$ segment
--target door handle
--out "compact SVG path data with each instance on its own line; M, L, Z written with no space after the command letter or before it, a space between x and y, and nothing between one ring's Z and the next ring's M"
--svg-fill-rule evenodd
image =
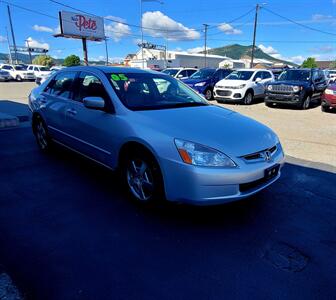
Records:
M67 109L66 112L68 114L74 116L78 113L77 112L75 109L71 108L69 109Z

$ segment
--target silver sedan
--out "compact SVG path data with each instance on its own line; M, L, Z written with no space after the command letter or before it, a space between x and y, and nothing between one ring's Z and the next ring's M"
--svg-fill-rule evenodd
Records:
M33 113L32 126L38 145L42 151L47 151L56 143L71 149L113 170L119 170L129 195L139 201L154 201L164 199L201 205L225 203L250 196L269 186L279 178L284 159L284 153L277 135L269 128L247 117L219 106L209 104L206 100L180 81L161 73L128 68L98 67L72 67L58 72L32 91L29 97L29 106Z

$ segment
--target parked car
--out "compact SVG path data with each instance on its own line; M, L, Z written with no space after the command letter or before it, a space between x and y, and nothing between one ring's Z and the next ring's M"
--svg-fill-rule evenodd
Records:
M38 85L42 84L45 81L53 74L57 72L57 70L53 69L55 70L53 70L47 74L43 76L37 76L35 80L35 83Z
M327 87L322 95L321 102L321 109L323 112L327 112L333 109L336 109L336 84L332 84Z
M11 76L11 77L17 81L28 80L35 80L35 77L33 72L28 72L30 71L25 70L23 66L17 65L3 64L2 66L1 64L1 69L9 72Z
M272 82L268 85L266 93L265 103L268 107L273 104L288 104L293 105L302 109L308 109L310 106L312 101L320 101L322 93L323 93L327 86L326 78L322 70L318 69L288 69L282 73L278 79L278 81Z
M272 72L268 70L264 69L241 69L233 72L228 76L224 79L220 81L215 85L214 92L214 96L218 103L223 103L229 101L243 103L248 105L252 103L254 98L264 98L265 94L265 88L267 83L274 80L274 76Z
M12 78L9 72L4 70L0 70L0 81L10 81Z
M186 79L192 76L194 73L198 71L198 69L194 68L167 68L163 70L162 71L162 72L175 78L180 79Z
M182 82L162 73L131 68L109 67L82 67L68 68L57 72L41 85L33 90L29 96L29 106L32 112L32 127L38 145L42 151L47 151L56 143L63 145L111 169L120 169L121 178L130 196L139 201L147 201L165 199L202 205L207 205L228 202L247 197L267 187L280 177L280 171L284 161L284 154L278 137L272 130L254 120L220 107L210 104L201 96L186 86ZM167 89L160 92L157 83L165 80Z
M58 71L62 69L67 68L64 66L54 66L50 68L50 71L55 71L53 70Z
M336 81L336 70L328 70L330 79L330 83L335 83Z
M38 77L41 78L45 78L49 76L51 72L50 68L46 67L47 66L35 65L29 65L27 68L27 70L33 72L36 78Z
M209 68L203 68L193 74L189 79L181 80L186 84L204 96L208 100L213 100L213 89L216 83L224 78L229 75L232 71L232 69L227 69L221 68L217 69Z

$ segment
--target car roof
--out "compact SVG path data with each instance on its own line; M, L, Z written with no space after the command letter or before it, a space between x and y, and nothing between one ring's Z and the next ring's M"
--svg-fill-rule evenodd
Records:
M148 69L145 70L136 68L128 67L121 67L101 66L75 66L73 67L68 67L64 69L61 69L60 72L73 71L83 71L98 70L105 73L131 73L144 74L148 73L157 74L163 74L154 70Z

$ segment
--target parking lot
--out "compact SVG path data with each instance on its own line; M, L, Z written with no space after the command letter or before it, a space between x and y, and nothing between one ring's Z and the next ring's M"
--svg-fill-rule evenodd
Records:
M332 259L336 253L336 139L336 115L324 113L317 107L304 111L285 108L266 108L262 102L251 106L229 105L224 106L254 118L268 125L279 135L288 156L281 179L269 188L246 200L217 207L194 207L185 205L165 204L155 207L142 206L126 200L115 174L75 154L60 148L50 155L44 155L39 152L28 123L23 117L20 127L0 131L0 263L9 274L27 299L257 299L332 299L335 293L336 267ZM21 115L26 113L27 95L35 83L13 83L0 83L0 108Z

